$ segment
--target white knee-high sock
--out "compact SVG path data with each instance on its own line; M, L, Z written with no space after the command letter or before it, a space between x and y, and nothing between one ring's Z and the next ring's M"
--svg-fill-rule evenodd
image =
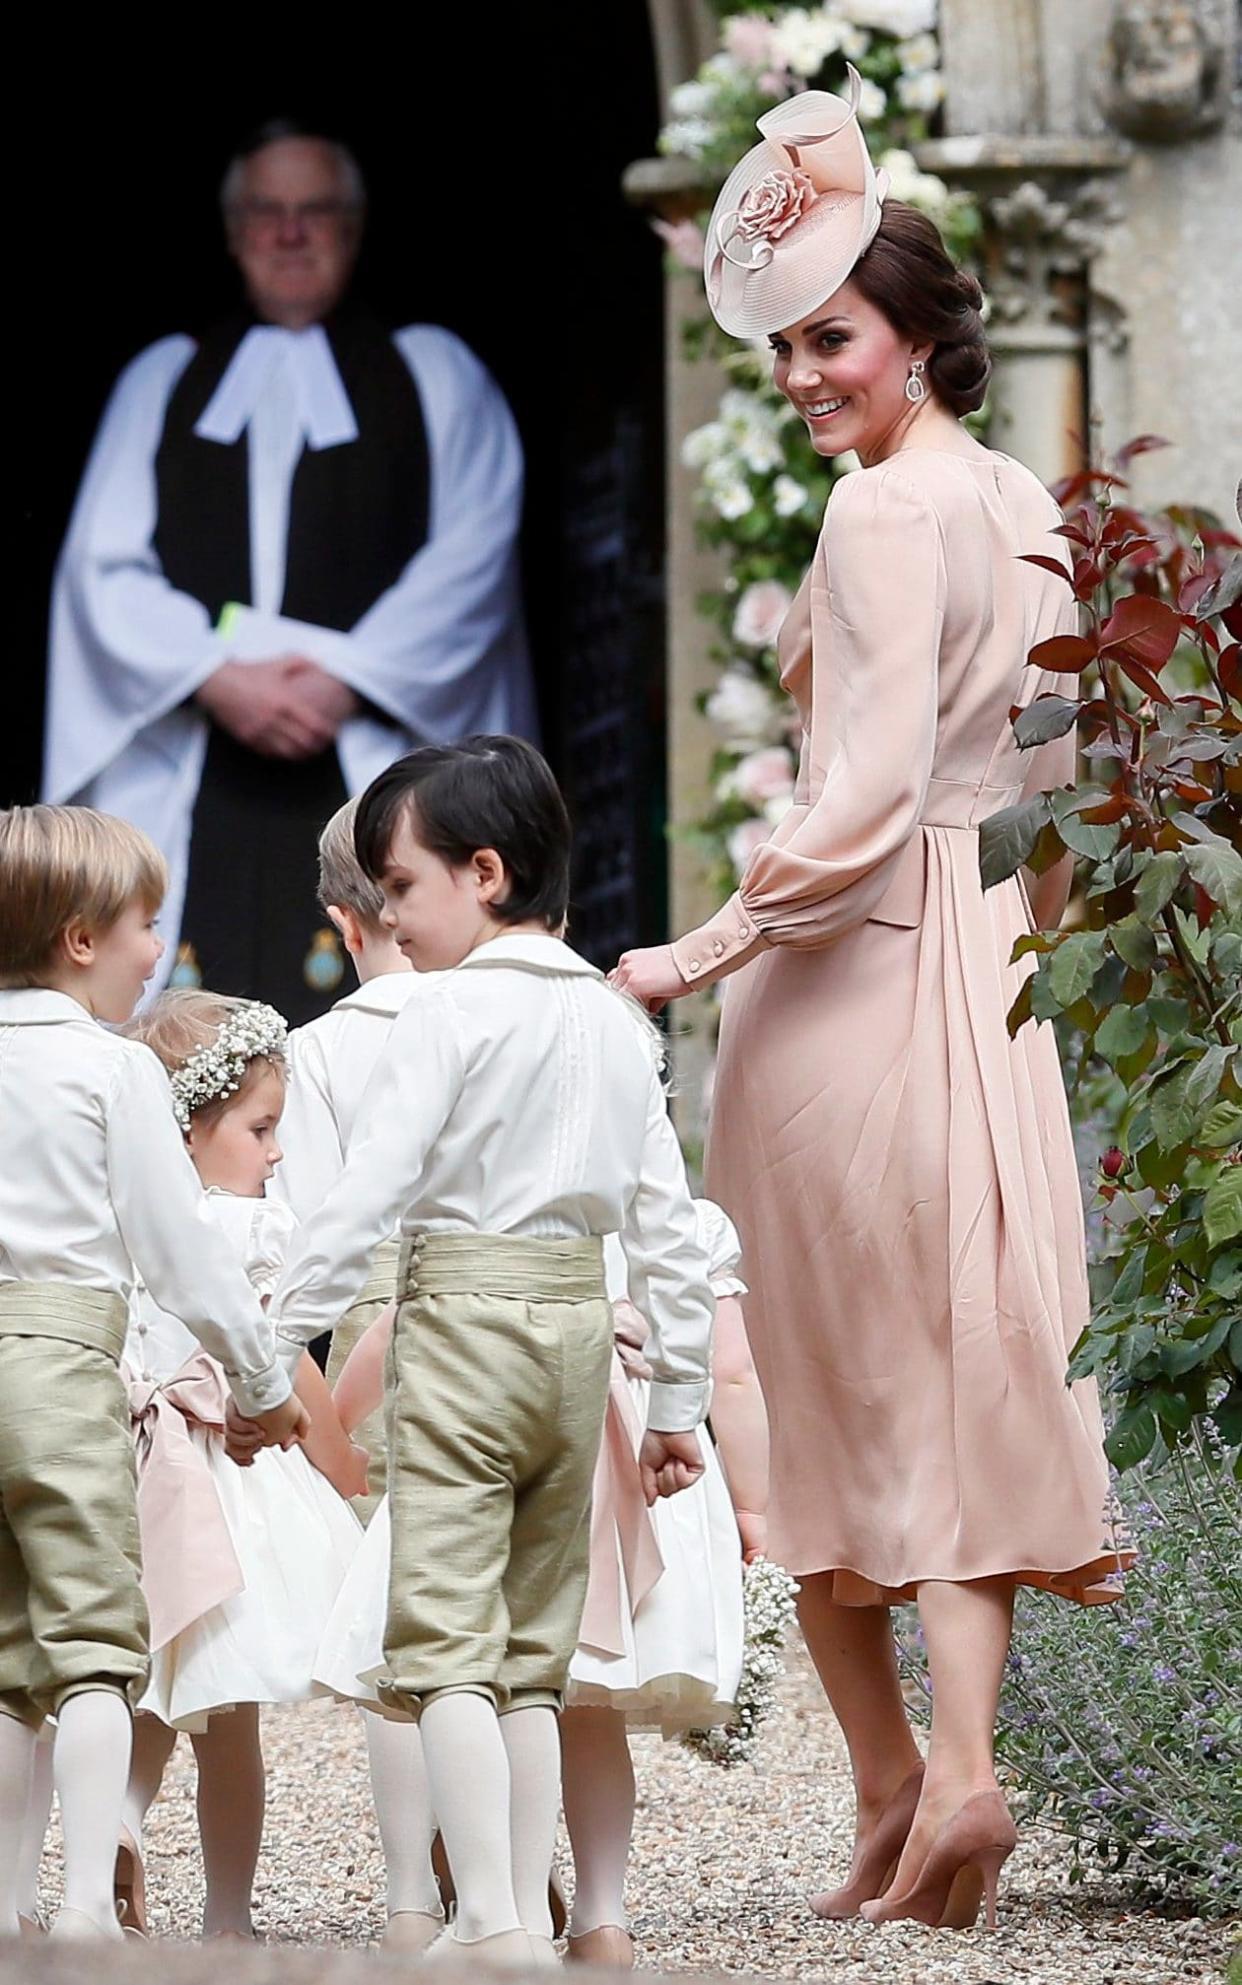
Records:
M34 1921L38 1914L39 1874L53 1795L53 1734L49 1726L45 1725L34 1747L26 1815L17 1875L17 1909L22 1916Z
M91 1917L100 1928L121 1937L113 1902L113 1881L118 1835L130 1764L132 1725L128 1702L115 1691L96 1689L72 1696L60 1707L54 1754L54 1780L60 1806L65 1868L64 1907Z
M440 1826L457 1893L456 1936L466 1943L521 1927L513 1886L510 1814L510 1775L508 1757L492 1698L463 1692L439 1695L424 1707L419 1724L433 1808Z
M510 1805L514 1894L522 1927L530 1933L550 1939L552 1931L548 1892L561 1800L561 1758L557 1712L546 1704L513 1709L500 1718L500 1727L509 1762L511 1786Z
M438 1888L431 1861L431 1850L436 1824L418 1725L395 1722L364 1712L373 1796L386 1866L388 1915L410 1910L439 1915L441 1907Z
M0 1711L0 1936L14 1936L18 1933L19 1881L37 1735L29 1725L6 1713Z
M628 1929L624 1890L634 1820L635 1782L624 1717L612 1709L580 1709L567 1710L561 1721L565 1815L574 1861L575 1885L570 1934L576 1937L609 1924Z

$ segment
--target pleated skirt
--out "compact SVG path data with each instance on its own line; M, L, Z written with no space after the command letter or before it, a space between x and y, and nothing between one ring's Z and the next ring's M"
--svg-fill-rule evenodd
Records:
M920 1580L966 1581L1004 1574L1088 1604L1116 1598L1128 1554L1111 1495L1095 1383L1065 1384L1066 1365L1089 1309L1082 1204L1065 1091L1052 1026L1029 1023L1010 1041L1005 1016L1034 960L1009 963L1015 940L1033 925L1019 880L982 892L975 831L926 826L926 900L918 927L869 920L824 949L772 948L726 986L705 1187L739 1225L750 1292L745 1311L773 1434L770 1553L796 1576L830 1572L840 1602L876 1605L913 1597Z

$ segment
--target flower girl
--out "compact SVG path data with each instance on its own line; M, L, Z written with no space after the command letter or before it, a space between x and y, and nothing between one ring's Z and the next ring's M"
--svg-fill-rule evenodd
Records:
M614 1240L606 1244L606 1269L617 1325L617 1350L605 1437L596 1474L590 1585L561 1725L564 1805L576 1876L568 1949L570 1960L628 1969L634 1960L623 1896L636 1800L627 1731L654 1728L669 1737L730 1722L742 1671L744 1646L742 1564L764 1551L768 1440L765 1410L750 1352L739 1298L747 1292L739 1275L740 1243L732 1222L714 1202L701 1199L694 1204L717 1304L713 1340L712 1435L700 1428L705 1474L683 1495L644 1508L637 1464L649 1374L641 1355L647 1325L625 1298L625 1263Z
M311 1672L317 1643L362 1532L345 1499L365 1490L366 1456L345 1437L325 1381L310 1356L303 1357L295 1383L313 1423L303 1448L263 1449L239 1466L226 1454L221 1370L139 1283L124 1355L137 1452L145 1592L151 1617L152 1671L135 1726L133 1760L117 1867L117 1897L124 1924L143 1933L146 1926L141 1830L180 1730L190 1732L198 1766L198 1812L206 1879L204 1936L252 1937L251 1894L264 1817L265 1783L259 1732L259 1705L304 1701L316 1693ZM167 991L127 1030L150 1046L170 1072L173 1109L204 1188L199 1216L223 1229L262 1299L270 1294L296 1221L288 1208L263 1193L281 1154L276 1137L285 1091L285 1023L272 1008L195 989Z

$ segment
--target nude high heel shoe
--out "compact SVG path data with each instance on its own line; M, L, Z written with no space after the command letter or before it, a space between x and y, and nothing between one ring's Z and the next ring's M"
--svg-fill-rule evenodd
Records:
M857 1851L849 1880L840 1888L812 1898L811 1907L816 1916L829 1920L843 1920L857 1915L863 1903L882 1896L891 1881L912 1826L922 1786L925 1768L921 1762L910 1773L890 1798L871 1833Z
M143 1857L136 1840L128 1828L122 1825L117 1849L114 1878L114 1896L118 1919L127 1934L145 1939L148 1934L145 1891L145 1871Z
M940 1928L968 1928L976 1921L981 1897L986 1898L986 1924L991 1932L997 1927L996 1897L1000 1868L1016 1846L1016 1830L1001 1793L992 1790L969 1797L938 1833L912 1886L899 1895L890 1894L862 1905L861 1915L874 1924L909 1918Z

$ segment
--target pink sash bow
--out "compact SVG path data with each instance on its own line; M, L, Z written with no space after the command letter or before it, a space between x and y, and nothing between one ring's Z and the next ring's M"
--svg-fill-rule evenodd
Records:
M664 1563L643 1491L636 1458L644 1431L623 1366L615 1352L602 1440L595 1473L590 1545L590 1574L580 1636L581 1642L607 1655L623 1656L622 1606L627 1593L631 1618L664 1572Z
M211 1609L242 1592L245 1583L211 1468L189 1429L193 1424L224 1435L227 1387L220 1369L204 1352L195 1353L165 1385L141 1379L128 1367L124 1368L136 1443L137 1495L143 1562L142 1584L150 1618L151 1650L155 1652Z

